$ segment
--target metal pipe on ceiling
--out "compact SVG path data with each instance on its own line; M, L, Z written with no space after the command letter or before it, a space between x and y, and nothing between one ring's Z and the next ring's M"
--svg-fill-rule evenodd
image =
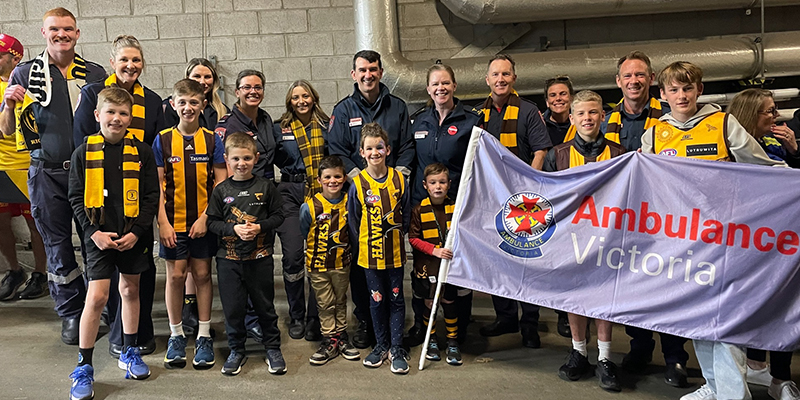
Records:
M704 69L704 81L751 79L759 74L759 54L752 37L735 36L700 40L690 40L633 45L601 47L586 49L515 54L517 81L515 87L521 95L542 94L544 80L560 74L570 75L576 89L609 89L615 87L616 61L631 51L640 50L648 54L656 71L675 61L684 60L691 61ZM426 70L433 62L411 62L400 51L397 8L396 0L354 0L356 43L358 49L373 49L381 54L385 74L382 82L396 95L411 103L426 101ZM767 33L763 39L766 77L800 75L800 32ZM489 90L485 83L486 57L442 60L453 68L458 82L458 96L463 99L486 97Z
M545 0L439 0L456 16L473 24L493 24L587 18L665 13L730 9L749 9L757 2L751 0L591 0L563 0L559 1ZM771 0L768 2L764 1L763 5L771 7L777 6L800 5L800 0Z

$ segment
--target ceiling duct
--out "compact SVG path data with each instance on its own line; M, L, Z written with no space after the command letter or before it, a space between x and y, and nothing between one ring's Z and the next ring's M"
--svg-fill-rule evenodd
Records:
M515 54L517 81L515 88L521 95L542 94L544 80L560 74L569 75L577 89L609 89L615 87L616 62L622 56L633 50L644 51L651 59L656 71L672 62L682 60L691 61L704 69L704 81L751 79L760 73L760 56L753 37L734 36L702 40L667 42L651 44L602 47L586 49ZM396 0L354 0L357 49L371 49L380 52L385 72L382 82L396 95L412 103L426 101L426 72L431 62L410 62L400 51ZM763 39L764 67L768 77L800 75L800 32L768 33ZM485 83L486 57L442 60L454 69L458 83L458 97L464 99L485 97L489 90Z
M473 24L492 24L573 19L663 13L751 8L760 4L758 0L590 0L563 0L559 1L545 0L438 0L458 17ZM799 5L800 1L794 0L771 0L764 5L771 7L778 6Z

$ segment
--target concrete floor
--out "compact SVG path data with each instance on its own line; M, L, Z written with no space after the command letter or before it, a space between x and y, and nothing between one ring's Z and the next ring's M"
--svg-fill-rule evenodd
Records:
M483 338L478 333L479 327L492 321L494 316L490 296L476 293L473 312L475 321L469 328L469 338L462 348L465 364L456 368L441 362L427 362L424 371L417 370L420 347L411 350L411 372L405 376L392 375L387 364L377 370L365 368L360 361L348 361L338 357L324 366L311 366L307 360L316 349L317 343L289 339L287 334L288 310L282 280L276 275L276 302L282 333L282 350L288 366L288 374L274 377L267 372L263 348L248 340L248 361L239 375L234 377L223 376L219 371L228 353L221 306L217 296L214 301L212 325L219 334L215 344L217 365L210 370L198 371L189 366L181 370L166 370L162 363L169 331L163 298L164 282L163 262L159 270L153 318L156 329L157 351L143 359L151 366L152 376L144 381L127 380L107 352L108 342L105 335L98 340L94 357L96 399L222 399L226 398L323 399L487 399L495 398L548 399L675 399L697 388L703 382L695 358L689 361L691 389L676 389L663 384L663 358L657 353L652 365L640 375L622 374L624 388L622 394L608 393L598 387L595 378L569 383L558 378L557 370L564 361L571 342L555 333L556 314L549 310L542 310L540 331L543 345L541 349L521 348L519 334L510 334L494 338ZM0 360L4 361L0 380L0 399L39 399L66 398L70 385L69 375L77 362L77 346L66 346L60 340L60 320L52 309L52 301L48 296L35 300L0 302ZM621 326L614 330L613 358L618 364L628 349L627 338ZM751 387L754 399L770 399L764 387ZM18 246L23 264L32 265L32 255ZM596 360L596 343L590 343L590 360ZM407 309L407 327L412 317L409 303ZM410 299L410 285L406 282L405 297ZM0 263L0 272L8 267Z

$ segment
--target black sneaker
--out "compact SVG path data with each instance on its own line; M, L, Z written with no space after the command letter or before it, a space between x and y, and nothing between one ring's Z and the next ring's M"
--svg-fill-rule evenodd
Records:
M239 352L232 349L229 356L225 362L221 370L223 375L233 376L239 374L242 366L247 362L247 358L244 352Z
M338 341L329 337L324 337L318 349L309 359L310 364L315 365L324 365L330 360L338 356L339 352L338 345Z
M441 356L438 344L436 338L432 336L429 342L426 354L426 359L433 361L441 361Z
M370 338L369 331L370 329L369 322L365 320L360 320L355 334L353 339L353 343L355 347L361 349L367 349L370 345Z
M19 299L35 299L49 294L49 289L46 275L39 272L33 272L23 288L19 293Z
M650 354L638 351L631 351L623 357L622 364L622 369L628 372L633 373L643 373L652 359L652 353Z
M305 323L301 320L296 319L292 319L290 322L288 331L289 335L292 339L300 339L304 337L305 331Z
M605 359L598 362L595 373L599 380L599 386L603 389L608 391L617 392L621 392L621 387L618 375L617 374L617 366L609 360Z
M356 347L351 343L349 338L347 332L342 332L339 336L338 346L339 352L342 356L344 358L348 360L360 360L360 353Z
M268 370L270 374L279 375L285 374L287 371L286 363L283 357L282 353L280 349L267 349L267 355L265 361L268 366Z
M458 344L457 340L450 339L448 342L448 346L446 350L446 362L450 365L455 365L453 366L462 365L462 358L460 350Z
M16 270L8 270L0 283L0 301L14 300L17 296L17 290L26 282L27 274L21 269Z
M581 354L576 349L571 349L566 363L559 368L559 377L565 380L575 381L588 374L592 368L587 357Z
M421 345L424 341L425 336L426 332L422 327L417 325L413 325L409 330L406 335L406 344L410 347L415 347Z

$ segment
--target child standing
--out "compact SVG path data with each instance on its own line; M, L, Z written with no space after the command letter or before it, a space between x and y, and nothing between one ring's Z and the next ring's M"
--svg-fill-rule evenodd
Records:
M321 186L321 192L315 195L300 207L300 231L307 239L306 266L317 303L323 339L319 349L310 357L309 362L313 365L322 365L339 354L350 361L360 359L360 353L350 342L347 332L347 292L349 285L351 254L349 235L347 224L347 196L342 190L346 177L343 163L338 156L327 156L320 161L318 171L318 181Z
M697 105L697 99L703 92L702 70L691 62L679 61L669 65L659 73L657 79L662 98L666 99L672 111L661 117L656 125L645 131L642 137L642 152L715 161L732 161L763 165L786 166L783 162L770 159L755 140L733 116L722 112L717 104ZM749 399L751 395L745 379L746 369L746 355L743 347L727 343L704 340L693 340L693 346L706 383L695 391L683 396L680 400Z
M444 248L454 209L454 202L447 195L450 185L449 171L441 162L427 165L424 171L423 185L429 196L413 209L410 217L409 241L413 249L414 259L414 272L412 276L412 288L416 296L424 299L427 311L423 318L423 322L426 327L430 324L431 312L441 259L452 259L453 255L452 250ZM449 284L444 284L441 301L447 333L447 341L446 362L451 365L462 365L462 359L457 340L458 334L458 311L454 302L457 297L458 288ZM435 316L426 358L433 361L439 361L441 357L435 333Z
M226 375L237 375L246 361L245 342L247 335L244 320L249 296L263 332L263 344L266 348L268 369L271 374L282 374L286 372L286 365L280 349L280 333L277 323L278 318L274 306L274 264L273 260L274 230L284 221L281 198L273 183L264 178L253 175L253 169L259 156L253 138L244 133L233 133L225 139L225 160L233 175L215 187L207 208L208 229L219 237L219 247L217 257L219 291L224 313L229 346L231 351L221 371Z
M126 371L126 379L146 379L150 374L149 368L142 360L138 349L139 289L140 274L148 268L147 257L151 256L147 249L147 243L138 239L152 229L152 222L157 210L158 188L156 166L151 148L137 139L127 130L132 118L133 97L125 90L114 86L102 90L98 95L95 117L100 124L100 133L90 136L72 153L69 186L69 199L75 215L84 232L86 248L86 275L89 281L86 302L81 316L78 365L70 376L73 382L70 395L73 400L91 399L94 395L92 357L102 311L108 299L111 279L115 267L120 271L119 291L122 298L123 347L117 366Z
M164 360L165 368L183 368L186 363L186 349L187 341L183 328L182 316L184 289L188 271L192 273L195 282L199 320L194 357L192 363L195 368L210 368L215 363L212 339L210 333L210 318L213 290L211 279L211 258L216 249L216 236L212 234L207 235L207 218L205 211L213 187L227 177L222 139L209 130L200 127L200 115L206 104L202 84L190 79L184 79L175 83L170 103L179 117L178 125L162 131L154 141L153 148L162 189L159 203L158 222L161 245L159 255L166 260L167 274L165 297L171 334Z
M611 159L625 153L625 147L605 138L599 130L605 116L601 97L593 91L581 91L575 95L571 104L570 121L577 131L574 138L551 149L545 158L543 171L552 172L583 165L589 162L597 162ZM568 317L573 347L566 362L559 370L559 376L564 380L576 381L591 371L591 366L588 360L587 343L587 335L588 317L570 313ZM621 388L616 365L610 360L612 333L612 322L595 319L598 332L598 361L595 373L599 380L600 387L608 391L619 392Z
M365 366L376 368L382 365L387 356L391 356L391 372L403 375L408 372L408 355L402 346L405 311L403 292L403 268L406 258L403 236L407 230L409 199L403 175L385 164L391 149L388 145L388 134L376 123L368 123L362 127L359 152L366 162L366 168L353 178L353 184L349 190L348 197L353 200L348 204L350 232L353 238L358 238L358 265L364 269L370 296L370 309L376 341L373 351L362 361Z

